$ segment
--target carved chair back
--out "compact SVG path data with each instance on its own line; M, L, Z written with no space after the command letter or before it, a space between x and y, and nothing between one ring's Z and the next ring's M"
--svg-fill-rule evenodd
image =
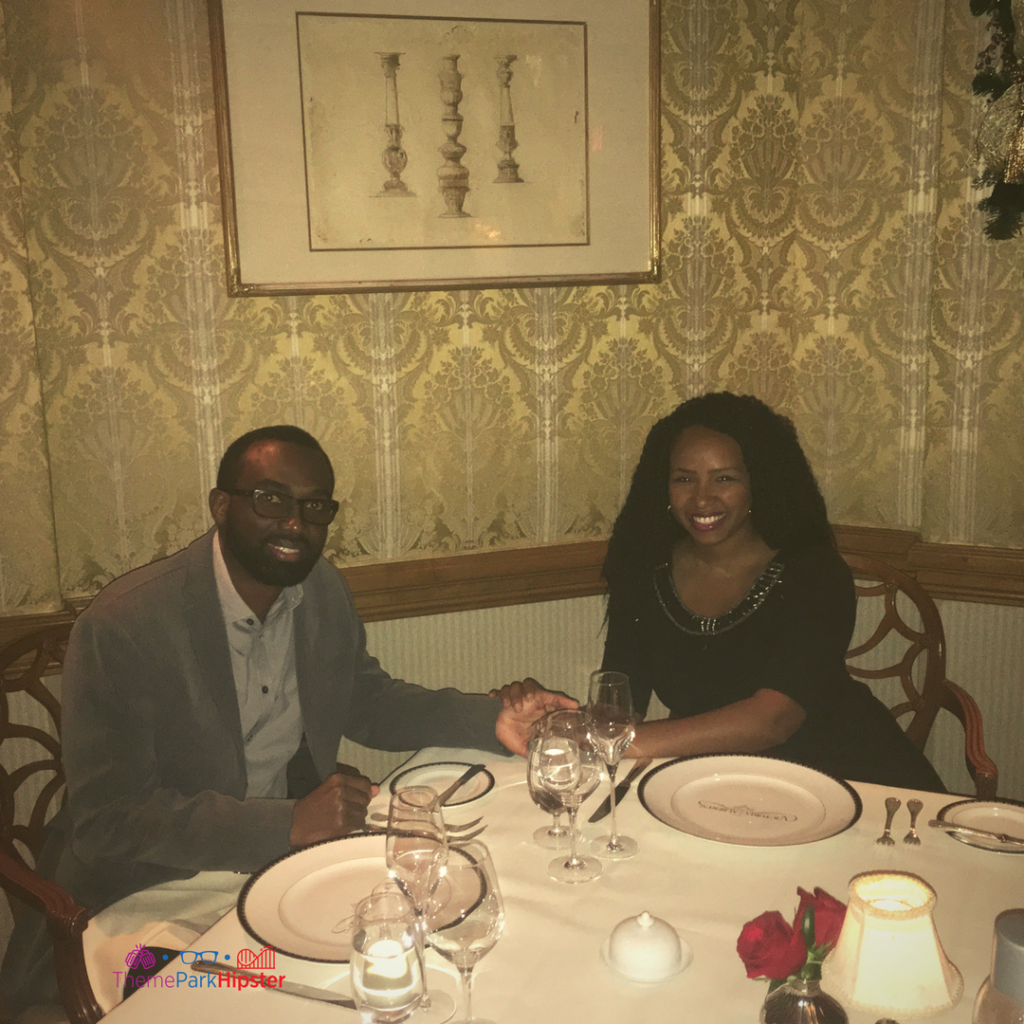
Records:
M965 763L980 796L995 797L998 771L984 750L981 714L973 697L946 676L946 642L941 616L931 596L915 579L886 563L865 556L843 554L853 573L858 599L881 598L881 613L868 637L847 651L847 668L851 675L867 681L896 680L903 697L890 709L896 719L911 716L903 727L908 737L922 752L939 711L944 708L958 717L965 731Z
M61 706L45 679L61 669L72 623L60 623L40 630L11 642L0 649L0 847L27 867L33 869L43 844L45 823L66 800L65 781L61 749Z
M28 905L45 914L53 946L54 965L60 997L69 1024L96 1024L103 1014L91 987L84 956L82 936L88 924L89 914L56 884L36 874L34 869L43 846L45 822L67 801L61 746L61 706L44 678L62 668L72 622L49 626L0 647L0 880L16 919Z

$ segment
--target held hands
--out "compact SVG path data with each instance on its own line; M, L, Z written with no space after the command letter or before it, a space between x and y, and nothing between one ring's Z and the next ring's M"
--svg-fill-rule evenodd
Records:
M289 843L296 848L323 840L342 837L363 827L369 801L380 789L363 775L333 774L309 794L295 802Z
M533 722L549 711L559 709L575 709L578 705L577 701L563 694L546 690L534 679L528 677L521 681L517 680L497 690L490 691L490 696L501 698L503 706L495 724L496 738L507 748L514 753L526 756L529 731Z
M516 680L498 689L489 690L489 696L501 698L504 708L513 708L520 710L525 699L533 693L548 693L533 677L525 677L522 681Z

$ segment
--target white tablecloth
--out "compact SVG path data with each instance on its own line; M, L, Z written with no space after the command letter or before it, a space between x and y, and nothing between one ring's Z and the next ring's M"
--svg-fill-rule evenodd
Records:
M501 941L477 966L473 1009L501 1024L534 1024L548 1021L569 1024L679 1024L684 1021L741 1024L756 1022L766 983L748 980L734 946L742 925L765 910L779 909L790 920L797 904L797 887L822 887L845 902L850 877L869 870L908 870L926 879L937 892L936 927L948 954L964 976L964 997L957 1007L931 1019L940 1024L969 1024L974 997L989 968L993 920L1001 910L1024 905L1024 856L983 851L921 826L922 846L875 844L884 822L884 798L894 792L904 800L893 831L898 840L907 830L906 792L857 783L865 808L859 821L847 831L821 842L789 847L744 847L711 842L680 833L655 820L639 805L635 786L620 809L620 830L640 840L641 853L629 861L605 864L604 875L594 882L569 886L550 880L545 869L553 854L533 844L531 834L546 818L528 798L523 759L489 760L475 751L422 750L412 762L486 760L497 782L492 793L445 816L453 823L483 814L488 827L484 835L498 870L506 906L506 925ZM187 1021L191 1024L268 1024L281 1021L315 1024L359 1019L354 1012L274 992L178 987L140 990L108 1016L116 1024L154 1024ZM693 966L668 982L652 985L629 982L609 971L600 956L601 943L619 921L645 910L670 922L695 951ZM234 951L253 945L232 910L191 948ZM309 967L278 954L276 971L296 981L315 981ZM586 838L596 837L609 823L586 824L586 818L607 791L603 786L580 811ZM953 797L921 793L923 824ZM852 1011L850 1024L874 1024L876 1016ZM374 802L372 810L386 809L386 790ZM447 966L431 950L429 961L441 970ZM348 994L343 978L335 986Z

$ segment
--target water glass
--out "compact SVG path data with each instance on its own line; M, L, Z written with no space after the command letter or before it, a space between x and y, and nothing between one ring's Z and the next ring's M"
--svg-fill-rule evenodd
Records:
M436 791L426 785L398 788L391 798L385 849L389 874L413 905L418 929L421 964L425 975L426 910L445 868L448 852L446 830ZM446 992L432 992L424 975L423 993L416 1024L441 1024L454 1014L455 1002Z
M568 858L558 856L548 864L548 874L557 881L577 883L593 880L600 876L603 869L597 858L578 856L576 840L576 816L579 805L597 788L602 776L602 762L589 733L589 724L586 713L581 710L559 710L546 715L538 746L538 777L545 788L558 797L569 814L570 846Z
M528 789L533 802L542 810L552 814L552 823L536 829L533 833L534 842L542 848L554 850L568 849L570 844L570 831L560 820L565 809L559 797L542 784L539 774L540 733L543 727L543 719L539 719L532 728L528 747L527 770Z
M504 907L497 876L488 848L479 840L451 844L446 872L432 900L429 941L433 948L459 970L466 996L465 1015L457 1024L493 1024L474 1016L472 1002L473 969L478 961L493 948L501 934L504 923Z
M619 763L624 753L634 739L637 721L633 711L631 691L628 676L618 671L601 670L591 674L587 711L590 719L591 735L605 762L610 782L611 833L595 839L591 844L591 850L604 858L618 860L630 858L638 852L639 844L631 837L620 835L617 827L615 781Z

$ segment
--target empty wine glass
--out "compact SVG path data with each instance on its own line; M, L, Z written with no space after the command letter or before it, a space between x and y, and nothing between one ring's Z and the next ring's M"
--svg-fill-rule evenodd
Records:
M619 762L635 736L636 725L628 676L617 671L598 671L591 674L587 712L590 719L591 735L606 765L610 783L611 833L595 839L589 847L592 851L607 859L622 860L633 856L639 851L639 844L631 837L619 835L617 830L615 780Z
M354 909L351 963L351 980L353 996L364 1020L373 1024L395 1024L408 1018L420 1003L423 990L422 962L418 952L418 928L414 909L410 900L397 889L388 890L380 889L359 902Z
M496 872L487 847L478 840L464 843L451 843L446 872L431 901L429 942L434 949L457 968L462 979L466 998L465 1015L458 1024L493 1024L489 1021L474 1017L472 1007L473 966L495 945L503 929L504 909Z
M546 716L539 740L538 753L538 775L543 786L559 797L569 816L570 852L568 859L557 857L548 864L548 874L556 880L571 883L585 882L598 878L604 869L596 858L578 856L577 848L576 814L580 805L598 786L601 776L601 760L590 737L586 712L581 710L559 710Z
M389 873L412 904L416 917L418 941L417 945L423 976L423 990L417 1020L426 1024L440 1024L454 1015L455 1001L445 993L429 993L425 963L426 913L431 898L443 874L448 854L447 835L436 791L426 785L398 788L391 798L386 839L386 861Z
M570 830L560 823L564 807L559 797L543 786L538 773L538 757L540 734L543 729L543 717L531 726L528 748L527 771L528 790L533 801L542 810L551 814L553 819L551 826L543 826L533 832L533 840L542 848L556 850L568 849L570 844Z

